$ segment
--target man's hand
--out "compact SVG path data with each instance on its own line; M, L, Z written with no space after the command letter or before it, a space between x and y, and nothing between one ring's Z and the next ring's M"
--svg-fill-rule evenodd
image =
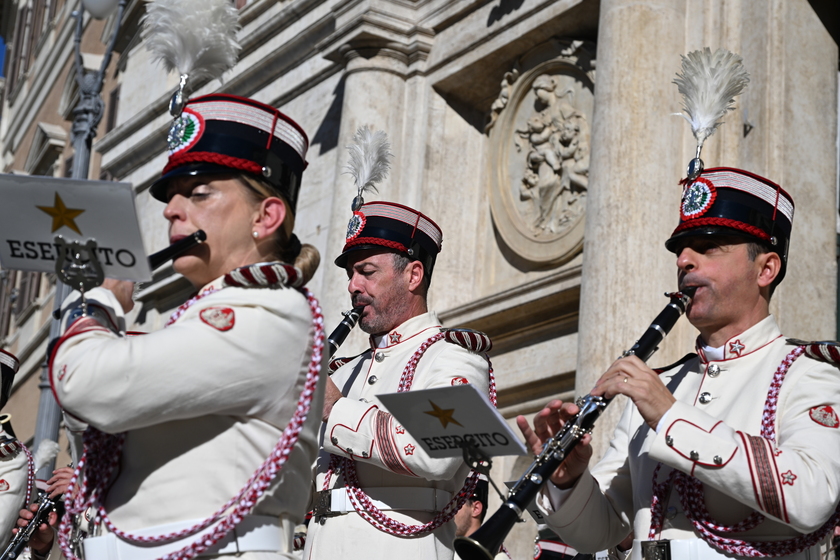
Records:
M591 391L592 395L611 398L619 394L626 395L631 399L650 428L655 430L660 420L676 401L657 374L636 356L630 356L616 361L598 381L595 388Z
M133 296L134 283L129 281L125 281L106 278L100 287L102 287L111 291L119 302L126 313L132 310L134 306Z
M58 518L55 512L51 511L48 516L48 523L41 523L33 533L29 541L29 547L40 555L46 555L52 546L55 535L53 528L57 525ZM33 503L26 509L19 510L19 518L16 524L18 528L13 529L13 534L27 526L30 520L34 518L34 514L38 509L38 503Z
M543 444L559 432L566 422L579 412L579 408L573 403L564 403L558 400L553 400L547 404L545 408L534 417L534 429L532 430L524 416L518 416L516 420L518 426L535 455L539 455L542 451ZM573 451L551 476L551 482L561 489L571 488L577 481L586 469L592 455L591 442L591 435L587 434L580 441Z
M343 395L330 377L327 377L325 389L323 413L322 418L323 422L327 422L331 413L333 406Z
M53 476L47 482L47 491L50 499L52 499L59 495L64 494L68 486L73 475L74 469L71 467L63 467L53 471Z

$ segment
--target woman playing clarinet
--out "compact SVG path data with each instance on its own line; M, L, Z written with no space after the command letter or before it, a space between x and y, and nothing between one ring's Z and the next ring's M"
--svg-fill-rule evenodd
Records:
M301 128L278 110L250 99L218 94L191 99L173 124L168 137L170 156L161 178L150 187L150 194L164 204L171 243L202 229L208 239L174 259L173 267L196 287L195 296L178 308L160 331L140 336L125 335L125 315L132 307L132 284L110 280L87 294L88 314L82 315L77 293L63 304L63 330L50 361L51 382L58 402L69 414L91 426L85 434L85 454L67 493L68 512L54 539L32 539L37 554L74 556L73 532L68 519L88 518L88 535L83 542L85 560L220 557L266 560L291 557L294 526L302 521L309 500L311 467L318 448L315 436L321 404L314 401L323 338L318 303L304 287L320 263L316 248L301 243L292 231L308 140Z

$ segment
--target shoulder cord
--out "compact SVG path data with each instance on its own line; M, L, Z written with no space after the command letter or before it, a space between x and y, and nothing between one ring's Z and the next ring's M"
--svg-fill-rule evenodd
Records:
M404 524L391 518L376 507L360 485L357 475L355 460L332 454L322 490L328 490L332 475L343 469L347 493L356 512L366 521L379 530L396 536L411 537L420 536L433 531L453 518L473 492L480 474L472 468L462 488L428 523L415 525ZM405 392L411 389L418 362L429 347L446 337L443 333L438 333L426 340L415 352L409 360L402 374L397 392ZM492 403L496 407L496 388L492 365L487 357L489 369L489 396Z
M295 412L269 457L253 474L240 492L205 520L187 529L167 534L151 536L134 535L118 529L109 518L102 504L117 467L125 434L109 435L89 426L84 435L85 449L65 494L66 515L62 518L58 533L60 547L68 560L81 560L73 553L71 542L72 519L96 504L96 515L92 523L101 522L121 539L137 544L162 544L172 542L195 534L218 522L212 531L179 550L163 556L159 560L188 560L207 550L219 541L249 514L277 474L282 468L296 443L309 412L319 376L324 341L323 316L317 299L306 289L302 287L301 292L306 296L312 313L315 334L312 354L303 390L299 398ZM180 307L173 315L181 316L191 304L212 292L207 290ZM81 479L79 474L84 470L85 476Z
M746 531L759 525L766 517L755 510L745 519L733 525L723 525L715 521L706 508L703 484L696 478L674 469L663 483L657 483L658 474L663 463L658 463L654 471L653 478L653 496L651 506L652 521L649 536L649 540L654 540L661 530L663 521L663 498L668 487L673 483L678 492L681 504L687 516L703 539L712 546L726 553L749 557L770 557L790 555L804 551L821 541L834 527L840 519L840 509L819 529L809 534L778 541L750 541L720 536L714 532L731 534ZM797 358L802 355L805 349L800 346L791 351L780 364L773 378L768 392L761 424L761 436L776 445L775 419L780 388L790 367Z

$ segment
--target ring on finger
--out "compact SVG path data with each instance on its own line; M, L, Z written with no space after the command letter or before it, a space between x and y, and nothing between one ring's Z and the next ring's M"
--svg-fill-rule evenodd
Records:
M625 377L623 380L624 383L627 383L628 381L628 377Z

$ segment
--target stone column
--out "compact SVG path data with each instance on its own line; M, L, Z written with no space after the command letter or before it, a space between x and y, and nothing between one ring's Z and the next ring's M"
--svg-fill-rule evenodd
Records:
M598 75L596 83L591 162L583 260L576 390L579 395L588 393L604 370L638 338L667 301L662 294L675 288L674 258L662 245L677 222L681 189L677 183L688 160L682 150L682 120L670 115L679 105L676 88L670 81L680 62L674 54L684 51L685 5L684 0L602 0L598 36ZM594 434L596 458L605 450L624 403L616 399L601 418ZM669 363L679 354L661 351L650 361L657 364Z
M327 247L323 255L325 270L321 297L328 329L340 322L339 312L350 308L346 273L331 263L341 251L345 241L347 224L352 214L350 207L355 191L353 179L345 173L348 157L345 147L351 143L358 128L367 126L374 130L384 130L388 135L393 155L389 177L378 186L379 194L365 195L366 201L385 200L411 204L416 195L415 181L404 176L412 169L406 163L413 154L408 153L416 143L410 126L405 124L414 107L409 101L407 79L417 65L423 63L430 48L431 33L392 19L387 15L370 8L360 8L347 23L342 20L341 30L353 29L352 34L328 39L325 56L343 65L343 102L335 166L335 184ZM343 353L352 352L367 339L357 329L345 344L347 348Z

